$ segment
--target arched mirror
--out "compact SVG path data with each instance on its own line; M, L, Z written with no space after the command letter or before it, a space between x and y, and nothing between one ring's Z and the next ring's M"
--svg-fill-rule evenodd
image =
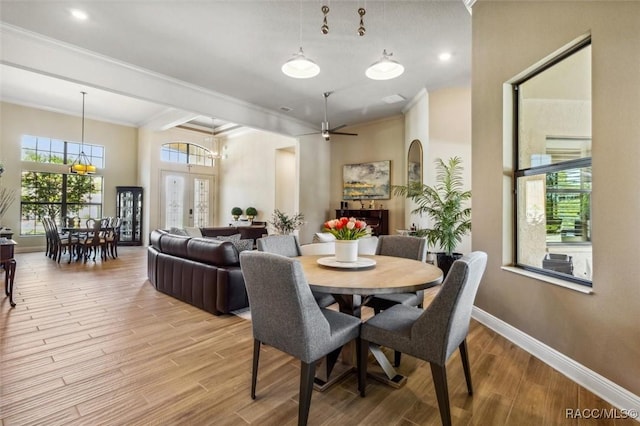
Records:
M421 142L416 139L411 142L408 152L408 160L407 164L408 176L407 182L409 187L410 187L416 184L422 184L423 180L423 169L422 165L423 153Z

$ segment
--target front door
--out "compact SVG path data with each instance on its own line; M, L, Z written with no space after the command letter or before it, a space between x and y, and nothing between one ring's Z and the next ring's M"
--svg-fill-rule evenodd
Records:
M160 214L161 224L167 229L174 227L182 228L187 227L205 227L213 223L214 199L214 176L208 175L184 173L172 171L161 171L161 210Z

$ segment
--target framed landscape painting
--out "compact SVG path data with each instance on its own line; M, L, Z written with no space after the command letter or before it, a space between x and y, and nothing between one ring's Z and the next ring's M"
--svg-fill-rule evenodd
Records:
M366 163L352 164L347 164L343 166L343 200L349 200L382 199L390 199L390 160L386 160Z

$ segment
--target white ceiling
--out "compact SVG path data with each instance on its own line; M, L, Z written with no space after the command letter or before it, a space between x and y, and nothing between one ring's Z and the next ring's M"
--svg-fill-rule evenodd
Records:
M65 46L147 71L229 99L234 99L318 129L323 118L323 92L334 91L329 100L330 126L351 125L397 114L423 89L430 91L445 87L470 84L471 16L462 0L420 1L311 1L159 1L149 0L127 1L13 1L1 0L0 17L4 27L36 33ZM143 100L122 91L114 81L112 87L88 88L84 81L48 76L47 58L41 58L39 69L28 70L2 56L0 95L3 100L73 114L81 112L81 90L87 90L87 117L140 127L166 114L178 106ZM281 66L299 46L303 46L306 55L318 63L322 71L316 78L300 80L289 78L280 71ZM393 80L373 81L365 77L364 70L380 57L383 49L394 53L393 57L405 66L405 74ZM213 116L226 121L224 110L216 114L195 107L184 116L209 126L200 116ZM329 5L329 35L321 34L323 4ZM365 7L364 25L367 31L363 38L355 34L359 24L358 7ZM89 14L89 20L81 22L72 19L69 12L74 7ZM400 94L406 101L388 105L382 98ZM438 55L445 51L452 53L452 59L446 63L439 61ZM236 114L233 121L243 124L242 117ZM281 107L292 108L286 113Z

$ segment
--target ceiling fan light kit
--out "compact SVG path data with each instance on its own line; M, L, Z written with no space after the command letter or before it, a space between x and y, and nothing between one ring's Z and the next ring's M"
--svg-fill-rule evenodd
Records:
M316 77L320 71L320 67L313 61L305 57L303 53L302 46L298 52L282 66L282 72L289 77L301 79ZM368 78L375 80L387 80L395 78L404 73L404 67L398 62L389 58L393 53L388 54L384 49L382 58L370 66L365 73ZM327 18L330 9L326 4L321 7L323 15L323 23L321 27L321 32L324 36L329 33L329 28ZM364 36L366 32L363 18L367 11L361 7L357 11L360 18L357 33L360 36ZM325 138L328 138L328 132Z

